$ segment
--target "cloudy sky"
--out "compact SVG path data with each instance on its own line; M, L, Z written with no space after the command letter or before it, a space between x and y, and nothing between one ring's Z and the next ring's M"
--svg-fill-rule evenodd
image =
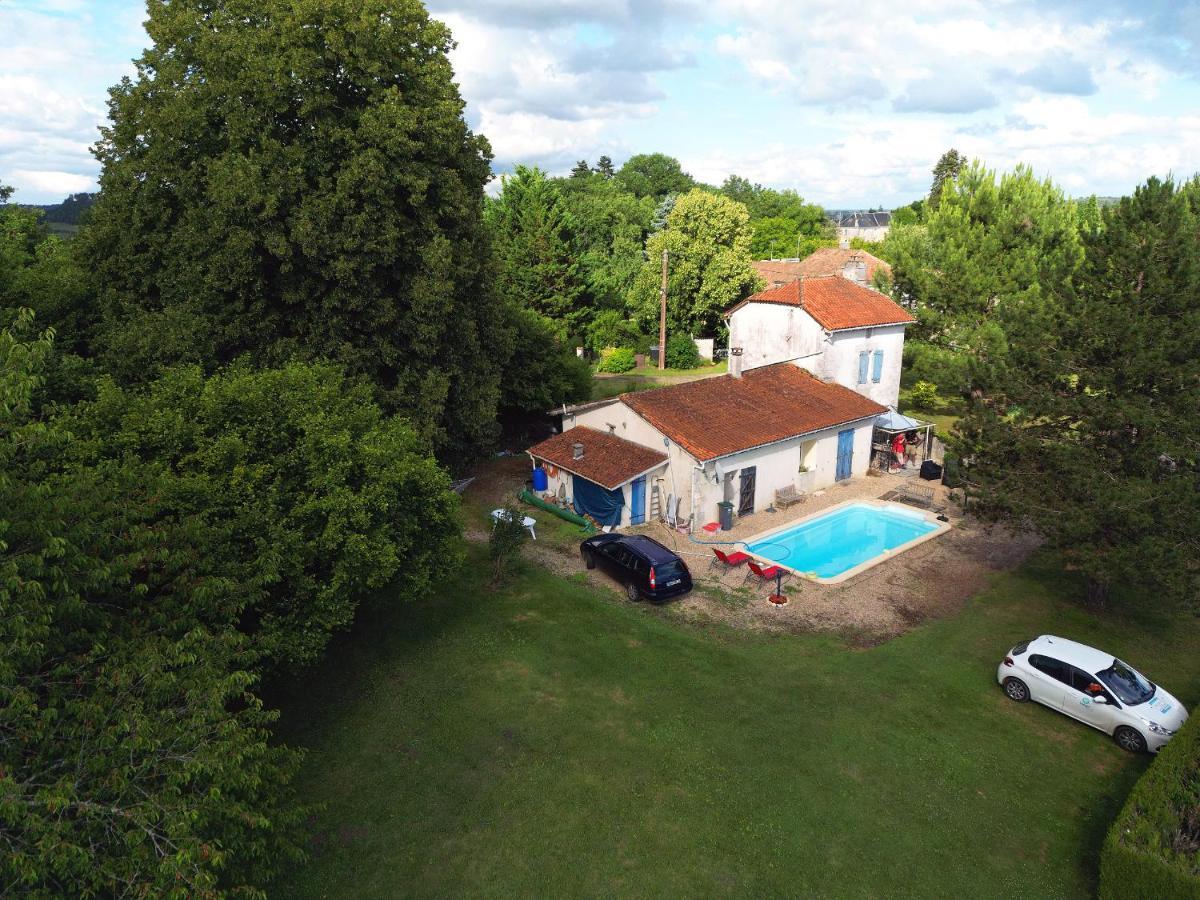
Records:
M498 173L521 161L563 173L577 160L607 154L619 163L634 152L672 153L699 179L718 184L732 171L770 186L795 188L810 200L834 207L896 206L924 194L932 165L949 146L1003 169L1024 161L1077 195L1126 193L1150 174L1190 175L1200 169L1200 0L819 0L432 0L430 10L450 24L459 43L454 59L472 125L491 139ZM0 183L14 184L25 202L55 201L72 191L94 189L97 167L88 150L106 113L106 88L128 72L145 41L141 0L0 0Z

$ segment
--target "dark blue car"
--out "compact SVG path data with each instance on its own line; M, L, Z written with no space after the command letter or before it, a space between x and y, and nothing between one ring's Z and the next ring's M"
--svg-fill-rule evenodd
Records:
M599 567L623 585L630 600L637 601L644 597L656 601L684 594L692 589L692 578L686 565L680 557L660 543L644 535L626 535L612 533L594 535L581 542L581 555L588 569Z

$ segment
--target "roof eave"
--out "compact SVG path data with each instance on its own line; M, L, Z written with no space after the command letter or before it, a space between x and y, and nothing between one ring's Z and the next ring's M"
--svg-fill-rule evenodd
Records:
M541 460L550 463L560 470L571 474L611 490L615 490L650 473L661 467L668 465L669 458L661 460L654 465L624 480L612 485L607 484L587 475L574 470L561 463L536 454L527 449L526 453L532 460Z
M916 320L911 319L897 322L888 322L850 326L838 328L830 328L822 326L826 332L831 334L836 333L875 328L891 327L896 325L905 326L916 324Z
M710 457L703 458L696 456L697 460L704 464L754 450L809 436L824 431L873 419L887 411L886 406L882 412L868 414L851 419L833 423L775 440L762 443Z

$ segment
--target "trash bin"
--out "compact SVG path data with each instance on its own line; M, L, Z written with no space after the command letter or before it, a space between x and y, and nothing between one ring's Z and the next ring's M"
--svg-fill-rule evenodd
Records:
M728 501L718 502L719 516L719 520L722 531L728 531L732 529L733 525L733 503Z

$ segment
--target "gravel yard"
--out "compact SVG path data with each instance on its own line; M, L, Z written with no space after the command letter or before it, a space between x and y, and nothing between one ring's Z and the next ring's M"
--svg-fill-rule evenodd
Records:
M714 620L749 630L795 632L835 632L864 645L876 644L928 620L952 614L970 597L985 587L993 574L1016 567L1038 545L1035 536L987 526L961 514L943 485L935 485L936 502L946 504L952 530L885 561L844 582L831 585L793 579L783 586L790 603L779 608L765 600L773 587L742 585L745 568L725 572L710 566L711 550L701 544L712 543L729 550L728 542L743 540L849 500L877 499L911 478L891 474L854 479L834 486L786 510L764 511L736 520L734 530L711 535L699 530L691 539L658 523L637 528L675 550L687 561L698 586L691 594L662 606L663 616L700 624ZM625 602L618 585L600 572L585 570L577 549L581 533L542 510L526 509L538 522L538 541L525 544L525 558L563 577L585 578L589 583L608 587ZM512 499L523 486L529 467L524 455L495 459L482 466L464 496L470 515L468 538L485 539L483 513Z

